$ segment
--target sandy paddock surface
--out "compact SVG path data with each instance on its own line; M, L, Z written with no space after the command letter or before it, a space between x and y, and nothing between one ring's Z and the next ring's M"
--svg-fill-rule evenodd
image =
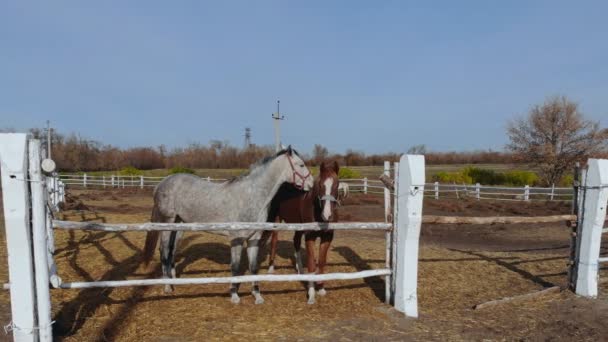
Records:
M230 303L226 285L179 286L173 294L165 295L160 286L132 288L69 290L52 290L55 340L76 341L155 341L252 340L591 340L604 340L608 332L606 322L608 318L607 285L600 288L600 300L585 300L565 291L514 304L505 304L479 310L471 309L476 304L504 297L524 294L555 285L566 286L566 262L569 251L568 229L562 223L530 225L423 225L419 270L419 320L407 319L384 303L384 279L378 278L327 283L328 296L319 297L317 305L307 305L305 288L302 283L263 283L261 287L266 304L254 305L249 283L241 286L242 303L236 306ZM152 269L145 269L139 264L144 238L142 233L67 232L56 231L56 259L61 277L66 281L114 280L159 277L158 251ZM152 203L150 191L132 190L71 190L69 208L60 215L60 219L106 222L148 222ZM228 276L230 253L226 238L205 233L185 234L177 255L178 273L181 277ZM330 250L328 272L348 272L384 267L384 236L382 232L364 231L339 231ZM569 213L569 205L552 202L516 203L443 200L427 199L424 205L425 214L471 216L512 215L548 215ZM342 221L383 221L382 197L370 195L352 195L340 210ZM293 249L290 232L281 232L277 273L293 273ZM8 291L0 292L0 318L5 325L10 319ZM2 234L0 280L7 281L5 241ZM262 269L267 265L265 253Z

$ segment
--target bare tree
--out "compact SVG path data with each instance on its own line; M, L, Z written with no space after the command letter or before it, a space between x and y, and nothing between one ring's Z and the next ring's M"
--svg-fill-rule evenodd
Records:
M506 147L516 155L520 161L528 162L539 168L541 179L546 185L558 183L566 171L570 170L576 161L581 161L590 156L598 155L605 152L608 142L608 129L600 129L599 123L585 119L583 115L579 110L577 103L570 101L566 96L556 96L547 99L544 104L532 107L527 118L517 119L509 123L507 133L511 142Z
M407 154L417 154L422 155L426 154L427 150L426 145L422 144L418 144L420 145L415 145L409 148L407 152Z
M313 159L315 164L318 165L324 160L328 157L329 154L328 149L320 144L316 144L314 145L313 154Z

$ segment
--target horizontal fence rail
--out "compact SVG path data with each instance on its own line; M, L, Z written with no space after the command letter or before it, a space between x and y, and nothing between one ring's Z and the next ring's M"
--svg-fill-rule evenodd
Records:
M120 231L215 231L238 230L265 230L276 231L283 230L296 231L315 230L313 231L326 230L392 230L393 225L391 223L373 222L353 222L319 223L320 222L295 224L283 223L256 222L208 223L158 223L154 222L134 224L80 222L53 220L53 225L55 229L78 230L109 231L113 232Z
M252 282L256 281L263 282L300 281L313 281L317 282L335 280L350 280L378 276L386 276L392 273L390 269L377 269L348 273L310 274L261 275L251 275L219 277L191 278L142 279L138 280L102 281L61 283L60 287L67 289L76 289L102 287L150 286L153 285L189 285L212 284L222 284Z

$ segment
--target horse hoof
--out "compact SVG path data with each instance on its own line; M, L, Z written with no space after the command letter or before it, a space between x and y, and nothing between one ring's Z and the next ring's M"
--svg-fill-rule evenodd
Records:
M165 285L164 289L164 293L167 294L168 294L172 293L174 289L173 288L171 285Z
M325 289L323 288L322 288L318 290L317 293L317 294L321 296L325 296L327 293Z
M275 269L274 270L274 265L271 265L268 269L268 274L273 274Z
M240 297L236 296L232 296L231 298L231 302L234 304L239 304L240 302Z
M265 302L263 298L259 297L261 298L257 298L255 299L255 303L256 305L260 304L264 304L264 302Z
M308 298L307 304L311 305L316 304L316 302L314 298L310 298L309 300Z

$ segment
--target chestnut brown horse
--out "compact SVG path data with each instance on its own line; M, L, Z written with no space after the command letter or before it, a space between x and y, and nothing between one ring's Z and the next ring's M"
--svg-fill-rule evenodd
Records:
M328 222L334 222L338 221L337 204L339 182L338 177L339 166L336 161L331 164L322 163L320 167L320 174L314 182L312 190L307 192L297 189L290 184L283 184L271 202L269 213L269 221L274 223L277 218L287 223ZM331 229L323 231L301 231L295 232L293 240L295 249L296 267L299 274L303 272L300 252L302 236L305 236L307 256L307 267L308 273L324 273L327 259L327 255L334 233ZM273 273L278 237L278 231L272 232L269 273ZM315 304L315 285L312 281L308 284L308 304ZM320 239L319 255L317 264L314 248L317 237ZM323 283L317 283L318 293L322 296L326 294Z

